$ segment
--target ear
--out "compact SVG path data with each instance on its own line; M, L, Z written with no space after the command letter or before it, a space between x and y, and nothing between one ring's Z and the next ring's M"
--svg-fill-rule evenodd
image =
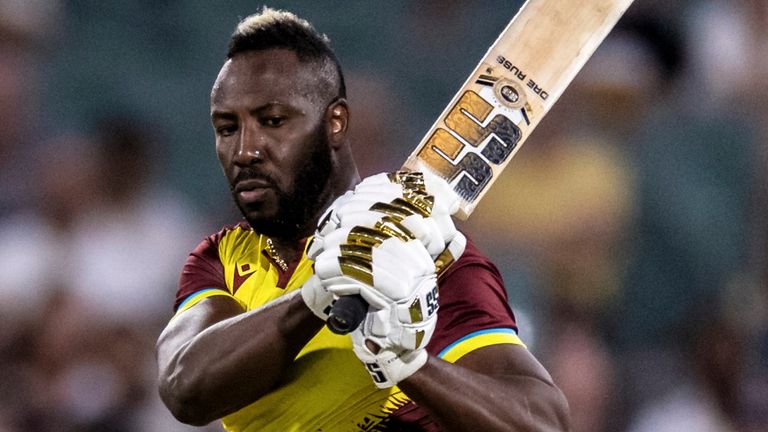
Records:
M325 118L327 126L327 131L329 142L333 148L337 148L346 143L346 137L349 121L349 113L347 101L343 98L339 98L330 104L327 109L325 114Z

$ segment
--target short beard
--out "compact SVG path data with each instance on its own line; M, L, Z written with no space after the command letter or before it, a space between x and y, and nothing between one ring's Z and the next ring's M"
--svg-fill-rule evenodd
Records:
M297 239L310 234L304 232L309 225L314 229L315 220L323 206L327 203L330 193L329 184L332 168L331 148L326 133L324 125L320 123L313 133L312 150L307 156L297 172L292 191L284 191L274 186L274 190L277 195L277 216L272 219L259 219L249 218L246 211L240 204L235 193L235 202L248 223L256 231L267 236L282 239ZM265 176L249 173L253 170L247 169L240 173L245 178ZM271 178L266 178L271 184L277 185Z

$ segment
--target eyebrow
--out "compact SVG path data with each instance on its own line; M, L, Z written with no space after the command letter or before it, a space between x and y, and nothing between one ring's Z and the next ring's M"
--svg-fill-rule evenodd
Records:
M211 114L211 119L214 120L220 119L223 120L235 120L237 116L235 114L228 112L218 110L214 110Z
M250 115L256 114L262 111L275 107L284 107L282 108L304 115L304 111L290 105L280 102L276 101L272 101L264 104L255 108L249 110ZM232 112L228 111L216 110L211 111L211 120L237 120L237 115Z

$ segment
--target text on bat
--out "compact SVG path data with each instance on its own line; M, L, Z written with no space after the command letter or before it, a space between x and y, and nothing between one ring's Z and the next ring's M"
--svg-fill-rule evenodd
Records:
M527 75L510 61L500 54L496 59L497 62L512 73L516 78L525 83L528 88L529 88L543 100L547 100L549 96L549 93L536 83L533 79L528 79L526 82Z

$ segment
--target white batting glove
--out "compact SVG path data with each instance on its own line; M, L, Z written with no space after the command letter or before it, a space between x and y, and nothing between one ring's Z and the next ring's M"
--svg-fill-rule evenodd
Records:
M314 258L326 247L325 237L337 229L356 226L362 226L388 232L394 231L409 238L415 238L422 242L431 256L439 265L448 264L460 256L467 242L462 234L456 230L451 215L458 209L459 199L447 182L432 174L398 172L389 174L384 173L365 178L352 193L348 192L334 202L321 220L315 239L309 250L309 257Z
M325 241L324 240L325 236L340 226L340 222L338 214L338 209L344 206L350 200L355 191L351 190L338 197L326 210L321 217L318 226L311 243L307 251L307 257L313 260L324 250Z
M363 322L352 334L353 349L358 358L364 363L376 386L380 388L391 387L410 376L425 364L428 356L425 349L433 334L437 320L437 286L434 280L431 285L420 288L412 297L390 305L382 309L370 308Z
M340 229L330 234L327 238L329 247L315 259L314 268L316 274L327 291L337 296L354 295L361 295L368 304L379 309L412 297L417 291L435 283L435 264L420 242L413 240L405 242L395 238L387 238L377 245L370 247L341 242L353 236L360 229L356 227L351 229Z
M365 366L375 384L378 388L387 388L396 385L403 380L409 377L426 363L428 356L425 347L429 340L422 341L420 347L415 349L408 349L395 345L386 337L379 337L374 335L376 325L385 323L372 324L379 319L372 316L376 313L371 311L360 326L352 333L353 349L357 357ZM430 328L429 335L433 332L436 321L436 315L423 324ZM390 333L393 328L401 327L398 322L394 321L388 326ZM404 333L410 331L403 329L399 330Z
M382 389L392 387L412 375L422 367L428 361L428 354L425 349L413 350L404 350L398 351L383 349L379 351L375 354L366 347L364 343L353 342L353 349L358 358L365 366L376 386ZM357 331L353 333L353 341L354 341Z
M305 303L314 314L324 321L327 321L334 302L336 298L333 293L329 292L323 285L320 280L316 275L312 275L301 287L301 295Z
M373 343L380 348L395 350L412 350L424 348L430 341L436 325L438 305L438 291L435 278L428 283L420 284L419 288L408 298L379 309L371 306L358 330L366 340Z

